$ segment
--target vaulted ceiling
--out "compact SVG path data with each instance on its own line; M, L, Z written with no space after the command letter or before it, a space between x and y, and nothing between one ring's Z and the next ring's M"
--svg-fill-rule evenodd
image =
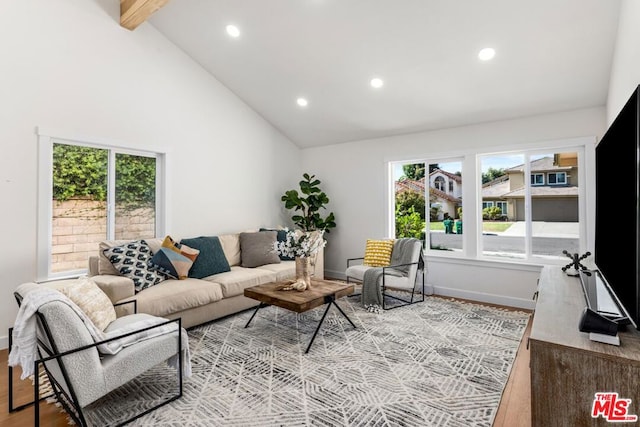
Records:
M183 50L256 111L301 147L324 145L604 105L606 101L618 23L619 0L395 0L172 0L147 17L147 21ZM478 52L486 46L495 49L495 57L487 62L478 59ZM240 35L232 38L224 29L230 24L236 25ZM383 87L373 88L369 82L376 77L383 80ZM295 101L302 96L309 104L301 108ZM154 2L162 0L121 0Z

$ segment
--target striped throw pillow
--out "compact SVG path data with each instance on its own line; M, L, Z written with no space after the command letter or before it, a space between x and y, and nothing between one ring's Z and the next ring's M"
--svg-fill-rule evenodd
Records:
M367 239L363 264L369 266L378 267L390 265L391 256L394 244L394 240L390 239L381 240Z

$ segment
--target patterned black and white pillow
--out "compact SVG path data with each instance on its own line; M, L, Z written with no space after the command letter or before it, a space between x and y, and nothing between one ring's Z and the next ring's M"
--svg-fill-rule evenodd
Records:
M103 251L105 256L120 273L122 275L133 279L136 293L140 291L163 281L166 277L158 272L149 267L148 262L153 256L153 252L145 240L139 240L130 242L124 245L109 248Z

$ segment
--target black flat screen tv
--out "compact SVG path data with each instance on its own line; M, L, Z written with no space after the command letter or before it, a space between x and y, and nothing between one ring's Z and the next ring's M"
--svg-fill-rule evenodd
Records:
M640 328L640 211L639 198L640 176L640 85L639 85L596 147L595 162L595 204L595 237L594 262L628 319L636 328Z

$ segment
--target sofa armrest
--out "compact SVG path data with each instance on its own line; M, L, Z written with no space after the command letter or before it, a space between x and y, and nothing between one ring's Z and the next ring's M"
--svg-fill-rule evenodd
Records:
M88 263L88 276L93 277L91 276L95 276L99 274L99 257L96 255L91 255L93 256L89 256Z
M90 277L105 293L114 304L124 299L135 295L135 289L133 280L124 276L106 275L97 275Z

